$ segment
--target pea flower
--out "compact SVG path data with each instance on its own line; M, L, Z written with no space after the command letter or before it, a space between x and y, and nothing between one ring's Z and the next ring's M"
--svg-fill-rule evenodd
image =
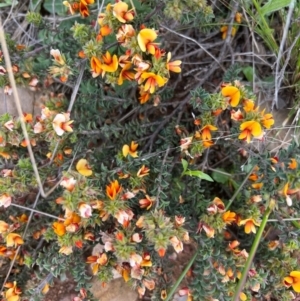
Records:
M66 232L66 230L65 226L63 222L55 222L52 224L52 228L55 233L59 236L63 236Z
M113 7L113 15L122 23L124 23L132 21L134 17L134 10L132 9L128 10L128 4L122 1L118 1Z
M112 200L114 200L119 193L121 192L122 188L119 184L117 180L114 181L110 183L110 184L106 186L106 195Z
M4 193L4 194L0 196L0 207L3 206L5 208L9 207L11 204L12 199L10 195L6 193Z
M246 142L249 143L250 143L251 139L251 136L256 137L260 137L263 133L260 123L256 122L258 121L250 120L252 121L247 121L243 122L240 126L241 133L238 137L239 139L248 141Z
M92 175L93 172L92 171L90 166L89 165L87 160L85 159L80 159L76 165L76 169L80 174L85 176L87 177L91 175Z
M171 52L168 52L167 57L167 62L166 66L168 70L176 73L180 73L181 71L181 70L180 66L182 62L179 60L174 61L170 62L171 56Z
M22 238L19 234L13 233L9 233L6 238L6 246L9 247L16 247L23 244L24 242Z
M57 114L53 120L52 124L54 129L57 134L57 135L61 136L66 132L73 132L73 130L71 126L70 126L73 122L74 121L70 120L70 114L68 113L60 113L62 114Z
M284 278L284 284L287 288L288 287L292 286L295 292L300 293L300 271L293 271L289 273L291 274L290 275Z
M128 153L131 157L135 158L138 157L137 151L138 145L138 144L133 141L132 141L129 147L129 145L124 145L122 149L123 156L126 157L127 157Z
M255 226L260 226L260 222L255 221L253 218L247 218L249 219L241 220L239 223L240 227L241 225L245 225L244 230L246 234L248 234L252 232L252 233L256 233L256 229Z
M158 44L153 42L157 37L157 33L152 29L145 28L140 31L137 38L138 42L138 44L142 52L147 52L146 51L153 55L154 55Z
M166 84L168 80L165 78L152 72L143 72L141 76L141 78L144 82L145 80L144 90L145 92L149 91L151 95L152 94L156 91L157 87L161 87L165 85Z
M90 256L88 257L86 262L91 264L93 275L97 274L98 271L101 266L105 266L107 264L108 260L107 254L105 253L101 253L98 255Z
M115 72L118 68L118 57L115 55L111 56L111 55L107 50L105 54L105 55L102 56L103 62L105 62L101 64L101 68L106 72Z
M240 91L237 87L229 85L224 87L221 90L222 95L227 98L229 99L229 103L232 107L236 107L239 103L241 95Z

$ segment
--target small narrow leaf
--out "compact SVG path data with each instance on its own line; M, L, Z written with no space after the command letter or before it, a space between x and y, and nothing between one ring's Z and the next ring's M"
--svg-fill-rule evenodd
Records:
M215 182L214 181L210 176L206 174L201 171L196 171L188 170L183 174L187 175L197 177L201 179L206 180L211 182Z
M188 164L188 163L185 159L181 159L181 161L183 168L183 173L187 170Z

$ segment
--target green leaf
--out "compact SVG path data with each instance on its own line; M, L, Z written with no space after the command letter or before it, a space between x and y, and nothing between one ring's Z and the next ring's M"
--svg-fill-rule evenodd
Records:
M201 179L206 180L211 182L215 182L214 181L210 176L206 174L201 171L197 171L187 170L188 171L184 172L184 175L194 176L195 177L199 177Z
M244 74L248 82L253 82L254 78L254 71L253 67L247 66L248 67L244 67L242 70L242 71Z
M263 16L279 10L285 7L290 5L291 0L271 0L268 2L261 8L260 13Z
M228 182L231 177L228 175L224 174L224 170L222 169L216 169L216 170L212 172L212 178L218 183L224 184ZM219 170L220 172L217 171Z
M181 161L183 168L183 173L187 170L188 164L188 163L185 159L181 159Z

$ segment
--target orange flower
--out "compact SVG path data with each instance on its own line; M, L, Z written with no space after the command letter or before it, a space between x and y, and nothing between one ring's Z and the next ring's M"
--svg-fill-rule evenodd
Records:
M54 57L55 62L62 66L66 64L64 57L63 57L58 49L51 49L50 54L51 55Z
M291 206L292 205L292 201L291 196L299 192L300 189L298 188L293 189L289 189L289 185L290 185L288 181L284 186L282 190L279 193L285 197L286 201L288 206Z
M66 232L66 230L65 226L63 222L55 222L52 224L52 228L55 233L59 236L63 236Z
M261 126L257 121L251 120L252 121L247 121L243 122L240 126L240 130L242 131L238 138L247 141L247 143L250 143L251 139L251 135L254 137L258 137L262 135L263 133Z
M122 69L119 75L118 81L118 85L122 85L124 80L127 80L132 81L135 77L134 73L132 71L128 71L131 67L131 63L127 63Z
M161 87L165 85L168 80L165 78L164 78L161 76L151 72L143 72L141 76L142 81L146 81L144 88L145 92L150 92L150 94L153 94L155 91L157 87Z
M174 61L170 62L171 56L171 52L168 52L167 57L167 62L166 66L168 70L176 73L180 73L181 71L181 70L180 66L182 62L179 60Z
M207 141L211 141L211 131L215 131L219 129L218 128L212 125L208 124L209 125L205 125L201 130L201 132L202 140Z
M253 112L255 112L259 109L255 108L255 104L253 100L251 99L244 99L243 102L243 108L246 113Z
M107 264L108 260L107 254L105 253L101 253L97 256L90 256L88 257L86 262L89 263L91 263L92 271L94 275L97 274L98 271L101 266L105 266Z
M244 117L241 111L240 110L239 108L237 111L232 110L231 113L231 119L237 121L243 120L244 118Z
M91 176L93 172L92 171L90 166L89 165L87 160L85 159L80 159L76 165L76 170L82 175L87 176L85 177Z
M139 89L140 90L139 93L140 93L139 100L141 104L143 104L147 102L150 98L151 94L150 93L145 91L144 88L144 86L140 86Z
M115 55L111 56L111 54L107 51L102 57L102 58L104 62L101 66L102 69L107 72L115 72L118 68L118 57Z
M137 174L137 176L141 178L146 176L150 174L149 173L150 170L147 166L146 168L144 164L138 171Z
M100 60L96 57L93 56L91 59L91 63L90 61L92 72L92 77L94 78L100 75L101 74L103 74L103 69L102 69Z
M134 9L128 10L128 4L124 2L120 1L113 6L113 14L121 23L125 23L129 21L129 22L133 20L134 16Z
M298 165L297 161L295 160L297 159L291 158L291 161L288 166L289 169L296 169Z
M71 126L70 126L73 122L74 121L70 120L70 114L68 113L63 113L61 114L57 114L53 120L52 124L55 131L57 135L61 136L66 132L73 132L73 130Z
M89 12L88 7L89 4L93 4L94 2L94 0L80 0L79 7L80 14L84 17L85 17L89 16Z
M223 213L222 217L223 221L227 224L231 224L231 223L236 221L236 214L235 212L231 212L230 210L228 211L227 211L224 213Z
M287 288L288 287L292 286L295 292L300 293L300 271L293 271L289 273L291 274L290 275L284 278L284 284Z
M142 51L142 52L146 52L146 51L153 55L154 55L158 44L156 43L151 43L157 38L157 34L154 30L146 28L140 31L137 37L138 42L139 46Z
M155 197L151 197L148 195L147 194L145 199L143 199L139 200L140 208L146 208L148 210L150 209L155 201Z
M114 180L116 181L110 183L110 184L106 186L106 195L112 200L114 200L116 198L117 194L119 194L121 192L122 188L119 184L117 180Z
M236 107L239 103L241 95L240 91L237 87L228 85L228 86L223 87L221 90L222 95L227 98L229 99L229 103L232 107Z
M7 231L9 228L9 224L8 224L5 222L1 220L0 221L0 234L2 234L6 232L7 232Z
M254 183L250 186L252 186L252 188L260 190L258 189L261 189L263 187L263 183Z
M260 222L255 221L253 218L247 218L249 219L242 220L239 222L239 226L244 225L245 225L244 230L246 234L249 234L251 232L256 233L256 229L255 226L260 226Z
M107 36L113 32L113 30L108 26L110 25L103 25L100 29L100 35L103 37Z
M135 158L139 157L138 156L137 152L138 144L133 141L132 141L130 146L128 145L124 145L122 149L123 156L126 157L128 156L128 153L131 157Z

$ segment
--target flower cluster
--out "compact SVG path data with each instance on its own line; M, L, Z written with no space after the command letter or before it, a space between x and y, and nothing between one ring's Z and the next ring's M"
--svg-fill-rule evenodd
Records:
M232 122L232 129L239 128L239 132L238 139L250 143L254 137L259 140L263 140L265 134L264 129L270 129L274 122L273 116L269 113L265 113L265 110L260 111L258 106L257 108L253 99L249 97L249 93L241 83L235 80L234 84L229 83L225 83L222 85L220 93L213 95L206 103L206 110L198 116L195 116L194 121L196 129L193 135L187 134L186 130L176 126L176 132L180 137L180 149L186 154L191 157L197 157L201 155L205 149L211 147L214 143L213 133L217 133L219 135L230 130L228 123ZM227 112L230 112L230 117L226 120L222 120Z
M68 9L68 10L72 15L79 11L82 17L87 17L90 15L89 8L90 5L94 4L94 0L73 0L69 1L63 1L63 3Z
M107 83L114 85L122 85L126 82L137 82L140 94L139 99L141 104L146 103L156 91L167 83L170 77L170 71L178 73L181 72L180 65L182 61L171 61L171 52L167 53L159 47L160 43L157 41L158 35L156 30L144 26L139 30L135 29L131 23L134 21L135 13L134 9L129 9L129 5L121 0L116 3L107 5L105 13L101 13L98 17L98 21L100 29L95 40L88 41L83 47L83 51L80 52L80 57L87 57L90 62L91 73L94 78L100 76L105 79ZM117 54L109 50L103 51L101 46L107 36L114 36L118 43L124 50L122 54Z

